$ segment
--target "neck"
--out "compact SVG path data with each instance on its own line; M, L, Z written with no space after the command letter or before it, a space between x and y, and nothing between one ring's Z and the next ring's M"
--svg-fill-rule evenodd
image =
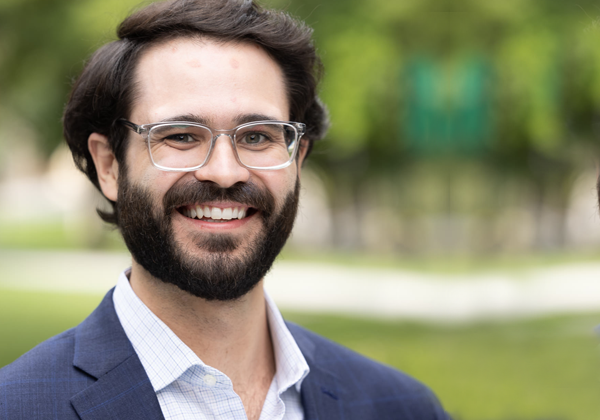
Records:
M217 369L225 374L232 380L235 390L243 393L246 388L256 386L257 377L269 385L275 372L275 359L268 325L262 279L249 293L237 300L225 302L204 300L181 290L177 287L152 277L146 270L134 261L130 277L131 287L143 303L160 319L206 364Z

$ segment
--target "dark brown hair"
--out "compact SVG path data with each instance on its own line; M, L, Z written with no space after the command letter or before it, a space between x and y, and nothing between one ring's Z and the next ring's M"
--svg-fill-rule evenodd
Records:
M127 129L115 123L118 118L128 118L135 95L135 69L141 54L151 46L177 37L207 37L220 42L250 42L261 46L280 66L284 75L290 108L290 120L305 123L307 127L305 138L308 142L308 154L312 148L313 142L323 137L328 127L327 112L317 96L317 86L322 74L322 65L311 39L312 29L282 12L264 9L251 0L171 0L154 3L132 14L121 23L117 31L119 39L103 46L92 55L79 78L74 85L63 115L64 136L72 152L75 163L100 191L96 169L88 149L87 143L89 135L94 132L107 136L117 160L124 170ZM118 223L113 214L98 211L100 215L107 222ZM111 201L114 210L115 203Z

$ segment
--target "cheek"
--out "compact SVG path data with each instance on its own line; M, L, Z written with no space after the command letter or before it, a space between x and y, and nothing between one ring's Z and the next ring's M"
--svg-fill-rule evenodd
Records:
M144 162L139 163L135 160L130 160L128 170L129 181L135 185L149 192L155 205L162 207L163 198L169 189L173 187L185 173L167 172L159 170L150 163Z
M280 171L274 171L263 177L263 182L274 197L278 207L282 206L284 201L290 192L293 192L296 184L297 176L297 172L295 167L293 168L289 167L282 173L276 174Z
M127 153L128 173L131 178L137 182L152 189L163 184L174 183L183 173L161 171L152 164L145 142L137 142L131 144Z

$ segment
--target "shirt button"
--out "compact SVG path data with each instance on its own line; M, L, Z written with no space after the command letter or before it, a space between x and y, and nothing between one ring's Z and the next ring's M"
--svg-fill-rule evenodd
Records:
M203 380L206 385L213 387L216 383L216 379L213 375L207 374L203 377Z

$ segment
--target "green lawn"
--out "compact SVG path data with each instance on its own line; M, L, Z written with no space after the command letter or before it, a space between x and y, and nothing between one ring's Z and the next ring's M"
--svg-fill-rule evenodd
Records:
M337 316L285 313L287 318L382 362L398 367L431 386L451 413L459 420L592 420L600 418L600 378L598 341L593 332L595 325L600 323L600 314L553 317L523 321L490 322L457 326L440 326L399 321L379 321ZM65 294L0 290L0 366L5 365L44 339L77 324L97 305L102 296L69 295Z
M279 258L283 260L331 264L355 267L369 267L407 270L443 274L470 274L478 272L500 271L507 272L574 263L598 263L600 259L596 250L569 252L562 250L558 252L518 253L481 255L477 254L421 255L423 256L374 253L325 250L320 249L316 251L306 248L302 249L287 245ZM92 229L78 226L69 230L61 220L41 221L17 221L0 218L0 249L33 250L83 250L87 249L127 251L118 231L105 226L99 231Z
M23 221L13 221L0 218L0 248L13 249L49 249L53 250L64 249L90 249L127 250L117 230L112 230L107 226L98 231L87 225L75 226L69 230L61 220Z
M332 264L349 267L408 270L424 273L433 273L445 275L468 274L497 271L518 273L524 270L547 268L569 264L598 263L600 259L597 250L571 252L563 250L555 252L509 253L504 254L500 253L485 255L473 254L457 254L449 253L445 255L406 255L343 251L296 249L286 245L279 257L280 260Z

